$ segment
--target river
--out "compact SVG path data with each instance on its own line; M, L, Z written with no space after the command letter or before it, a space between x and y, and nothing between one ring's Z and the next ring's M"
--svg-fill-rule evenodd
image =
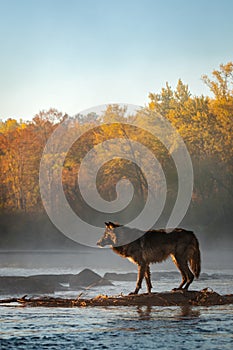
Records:
M24 307L14 304L10 307L0 306L0 350L20 349L24 350L61 349L133 349L137 350L148 349L185 349L189 350L196 349L233 349L233 305L206 307L112 307L62 308ZM215 270L203 271L205 277L193 283L192 289L199 290L208 287L221 294L232 293L233 277L229 270ZM5 267L0 270L0 275L22 276L49 273L75 273L80 272L72 268L59 269L53 268L29 268ZM81 291L84 297L91 297L99 294L116 295L130 292L134 286L134 282L119 282L113 281L114 286L104 286ZM159 291L169 290L178 284L177 275L173 278L169 277L160 278L157 282L153 280L154 290ZM73 297L77 296L77 291L56 292L54 296ZM94 271L103 274L107 270L94 269ZM123 272L120 270L109 270L113 272Z

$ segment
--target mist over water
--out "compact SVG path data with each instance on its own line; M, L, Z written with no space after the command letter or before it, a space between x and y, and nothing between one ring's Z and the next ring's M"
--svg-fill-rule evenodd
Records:
M46 243L44 246L40 242L40 249L23 249L21 246L17 249L0 249L0 275L1 269L6 267L11 268L23 268L28 269L32 268L53 269L61 270L68 269L79 270L87 267L91 269L100 269L108 271L110 270L129 271L136 270L136 266L127 260L122 258L117 255L109 248L100 249L100 248L77 247L74 243L72 248L72 242L68 248L63 249L62 246L48 247ZM222 235L218 238L212 239L210 236L197 234L200 244L202 267L202 271L211 270L219 270L217 271L227 270L232 271L233 261L233 240L226 235ZM151 265L152 270L177 270L170 258L167 261ZM99 237L102 235L100 231Z
M63 348L76 349L151 349L155 348L168 349L182 349L193 350L198 348L207 349L231 349L233 342L232 332L233 324L233 305L209 307L115 307L81 308L25 308L13 305L9 307L0 306L1 319L0 342L0 349L5 350L17 349L24 350L41 350L50 348L59 350ZM110 249L79 248L75 250L61 249L45 249L36 250L0 250L0 276L27 276L45 274L76 274L88 267L102 276L107 272L127 273L137 271L137 266L118 256ZM204 236L199 236L202 259L202 273L199 280L195 280L192 285L191 290L200 290L207 287L221 294L232 294L232 266L233 259L230 241L223 240L216 246ZM52 295L56 297L75 298L81 293L83 298L90 298L102 294L112 295L127 294L135 288L135 281L113 281L113 286L105 286L64 291L55 291ZM152 280L153 287L152 291L158 292L169 291L180 283L180 274L170 259L163 263L151 265L151 269L155 274ZM145 284L143 284L142 292L146 291Z
M9 307L0 306L1 321L0 338L0 350L20 349L24 350L59 349L63 348L76 349L151 349L155 348L168 349L182 349L193 350L197 348L208 349L231 349L233 342L232 332L233 324L233 305L209 307L140 307L66 308L23 308L18 305ZM30 276L52 274L58 275L67 274L77 274L84 269L88 268L102 276L107 272L125 273L130 272L137 273L137 266L115 254L111 249L104 249L81 246L59 234L49 222L36 226L33 221L26 230L14 229L14 234L8 231L9 245L3 235L2 245L0 251L0 276ZM182 222L180 226L194 231L198 238L200 243L202 270L199 280L195 280L191 286L191 290L211 289L220 294L232 294L233 286L233 269L232 239L229 232L214 230L207 232L199 227L194 228ZM135 281L111 281L114 285L88 288L65 289L39 295L67 298L75 298L82 293L82 297L91 298L101 294L119 296L122 292L125 296L135 288ZM172 261L169 259L163 263L151 265L153 292L169 291L180 284L181 276ZM21 297L25 294L16 293L0 296L0 298ZM96 234L96 241L101 237L104 229L99 228ZM146 292L145 282L142 288L142 292ZM164 227L161 221L158 227ZM34 295L27 292L29 297Z

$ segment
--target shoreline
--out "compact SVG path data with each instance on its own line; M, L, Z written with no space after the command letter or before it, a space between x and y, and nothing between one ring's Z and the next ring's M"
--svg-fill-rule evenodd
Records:
M0 300L0 306L13 307L11 306L45 307L95 307L100 306L104 307L109 306L212 306L233 304L233 294L221 295L207 288L200 291L193 291L179 290L170 292L154 293L149 294L147 293L135 295L122 295L117 297L104 295L97 295L96 297L88 299L82 298L70 299L50 297L42 296L44 297L28 298L26 295L21 298L9 298Z

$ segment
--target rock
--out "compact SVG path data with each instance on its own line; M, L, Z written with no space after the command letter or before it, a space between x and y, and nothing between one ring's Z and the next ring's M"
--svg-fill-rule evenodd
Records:
M136 281L137 279L137 273L131 272L133 273L105 273L104 278L109 280L122 281Z
M112 283L106 279L102 277L96 273L88 269L85 269L76 275L69 274L55 275L35 275L26 277L20 276L10 276L4 277L0 276L0 295L4 295L28 294L50 294L56 291L64 291L69 290L69 286L64 286L61 284L69 284L72 289L83 287L87 287L93 285L99 285L97 286L106 285L112 285Z
M43 281L39 278L38 280L35 275L32 277L1 277L0 280L0 294L33 294L37 294L54 293L54 284L49 282L50 281Z
M131 272L133 273L105 273L104 278L115 281L136 281L137 279L137 273ZM168 278L166 279L173 278L175 277L173 276L180 276L179 272L173 271L172 272L168 271L164 271L162 272L152 272L151 276L152 280L158 281L159 280L162 278Z
M102 277L96 273L89 269L84 269L84 270L79 273L79 274L71 276L69 281L70 285L70 287L87 287L93 285L93 286L98 285L98 286L105 285L112 285L112 283L107 279Z

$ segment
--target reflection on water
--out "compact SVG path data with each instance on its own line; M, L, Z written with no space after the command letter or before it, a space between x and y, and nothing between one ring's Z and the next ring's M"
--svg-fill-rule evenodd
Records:
M139 306L137 307L137 311L139 318L139 319L144 320L150 320L151 318L151 314L152 308L151 306L141 307L143 306Z
M192 319L200 317L200 310L189 305L185 305L187 306L175 307L175 309L166 308L166 312L163 312L163 316L165 319L166 315L170 318L171 317L177 320ZM161 311L156 313L156 309L151 306L138 306L136 310L137 310L138 315L139 319L144 321L146 320L150 320L156 317L161 317Z
M200 316L200 312L199 309L195 309L192 307L188 305L184 306L181 306L180 309L180 313L178 313L177 318L182 320L183 319L187 318L191 319L194 318L198 318Z

